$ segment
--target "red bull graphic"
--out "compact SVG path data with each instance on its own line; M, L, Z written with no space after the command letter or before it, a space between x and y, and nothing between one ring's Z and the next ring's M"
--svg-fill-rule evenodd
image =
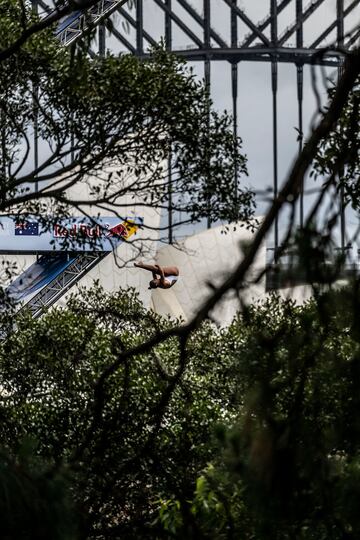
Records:
M136 234L137 230L139 227L139 222L133 219L129 219L115 226L110 228L106 236L113 236L122 238L127 240L129 238L134 234Z
M143 219L139 217L126 218L122 221L113 216L109 217L102 216L95 218L82 218L76 217L55 221L52 227L44 226L36 217L32 217L22 222L18 222L13 218L0 218L0 253L32 253L58 251L112 251L122 241L127 241L136 233L143 223Z
M53 234L55 238L66 238L70 237L75 238L88 238L115 237L127 239L130 236L135 233L139 225L133 220L129 220L124 222L116 224L115 226L110 226L107 222L102 226L98 224L94 226L84 223L74 223L69 226L57 224L55 224Z
M65 238L70 237L74 238L78 237L89 238L100 238L102 235L102 230L100 226L96 225L93 227L89 225L81 223L75 223L68 227L64 225L55 224L53 234L55 238Z
M126 238L128 233L126 227L124 223L120 223L114 227L110 228L107 234L107 236L117 236L121 237Z

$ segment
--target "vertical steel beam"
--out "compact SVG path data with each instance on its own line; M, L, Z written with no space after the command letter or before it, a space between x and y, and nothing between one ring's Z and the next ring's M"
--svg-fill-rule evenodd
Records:
M277 126L277 90L278 76L277 63L275 60L271 65L272 71L271 75L272 83L272 98L273 120L273 182L274 198L278 197L278 149ZM279 244L279 230L278 217L277 215L274 224L274 247L275 261L277 260L277 256Z
M172 202L173 204L172 195L172 157L171 146L169 150L168 161L168 240L169 244L173 244L173 213Z
M38 2L39 4L38 0L31 0L31 6L33 13L37 15L38 13L38 6L39 8Z
M203 0L204 20L204 45L205 49L209 50L210 46L210 0ZM206 57L204 68L205 83L210 96L211 88L211 82L210 63L210 59Z
M71 117L71 129L70 142L70 146L71 150L70 157L71 162L73 162L75 158L75 149L74 151L75 145L75 138L73 128L73 119L74 117L72 112ZM70 60L72 66L75 60L76 50L76 43L74 43L70 45Z
M210 47L210 25L211 25L210 21L211 17L210 12L210 0L203 0L204 21L204 44L206 48Z
M104 57L105 56L106 48L106 30L105 25L103 22L99 24L98 33L98 40L99 46L98 51L100 56Z
M232 69L231 76L232 74L232 98L233 120L233 133L235 138L237 139L238 133L237 107L238 89L238 64L234 62L231 67ZM236 48L238 44L237 16L235 11L232 6L231 11L231 44L232 48ZM235 202L237 202L238 194L238 169L235 163L234 176L234 192ZM237 0L233 0L233 6L236 7L237 5Z
M33 85L33 100L34 122L34 133L33 137L34 145L34 163L35 179L34 188L35 192L39 192L39 185L37 177L37 172L39 165L39 153L38 134L39 124L38 126L39 115L39 111L37 102L39 98L39 90L37 85ZM38 0L32 0L32 9L35 14L38 15ZM36 258L38 261L38 254L36 254Z
M297 67L297 90L298 112L298 131L299 129L298 138L298 151L300 155L303 148L303 66L298 64ZM302 229L304 225L304 187L305 179L303 179L301 183L300 192L300 228Z
M231 7L231 44L232 48L237 48L238 44L238 37L237 18L236 12L234 8L235 7L236 9L237 4L237 0L232 0L233 7Z
M143 0L137 0L136 3L136 44L137 54L141 56L144 52L143 49Z
M171 147L169 148L168 167L168 238L169 244L173 244L173 211L172 206L173 202L172 197L172 156ZM172 21L169 13L170 13L172 6L172 0L165 0L165 4L167 8L165 15L165 45L167 50L171 52L172 46Z
M337 36L338 46L343 46L344 42L344 0L337 0Z
M31 0L31 6L33 13L37 15L38 13L39 4L38 0Z
M6 170L7 160L6 137L6 117L2 106L0 113L0 158L1 176L1 180L5 186L6 182L7 174Z
M204 20L204 48L209 50L210 46L210 0L203 0ZM211 82L210 63L210 59L206 57L204 64L204 72L205 82L206 88L210 97L211 93ZM207 222L207 226L209 230L211 226L211 219L208 215ZM210 111L208 111L208 122L210 122Z
M340 188L340 218L341 240L341 248L343 255L345 248L346 224L345 207L345 198L343 182L343 173L341 170L339 173L339 179L341 183ZM337 0L337 42L339 47L342 47L344 43L344 0ZM338 69L338 78L340 78L342 74L342 69L341 65Z
M277 56L274 54L272 58L271 69L272 93L273 124L273 182L274 198L276 198L278 194L278 152L277 129L277 97L278 75ZM271 47L277 47L278 34L277 23L277 0L271 0L271 14L270 12L271 20ZM279 228L278 217L277 215L274 224L274 257L275 261L277 263L279 242Z
M303 65L299 62L297 65L297 90L298 112L298 128L299 132L298 136L299 148L299 155L302 151L303 147ZM297 48L299 49L303 47L303 20L302 16L303 10L303 0L296 0L296 40ZM304 179L301 184L300 193L300 228L303 228L304 222Z
M34 168L35 172L38 171L39 161L38 135L38 119L39 113L37 104L38 96L38 87L34 85L33 87L34 99L33 97L34 120L34 133L33 137L34 145ZM32 0L32 9L37 16L38 12L38 0ZM38 180L36 179L34 184L35 192L37 192L39 187L38 184ZM38 178L36 173L35 173L35 178Z
M170 16L170 12L172 8L172 0L165 0L165 4L167 9L165 13L165 39L166 49L170 51L171 51L172 47L172 21Z
M34 185L35 192L38 192L39 187L37 177L37 172L39 165L39 156L38 133L38 118L39 114L38 107L36 102L38 98L38 88L34 86L34 105L33 103L34 111L34 163L35 177L36 179Z
M208 51L210 47L210 0L203 0L204 22L204 46ZM204 64L204 70L205 84L210 97L211 91L211 80L210 63L210 59L206 57ZM211 219L208 215L207 222L207 227L210 228L211 226ZM210 111L208 111L208 121L210 121L209 114Z

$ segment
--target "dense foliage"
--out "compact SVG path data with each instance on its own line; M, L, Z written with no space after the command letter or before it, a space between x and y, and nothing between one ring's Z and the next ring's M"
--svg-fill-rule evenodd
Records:
M253 195L247 188L234 185L234 170L236 166L240 177L246 175L246 160L240 153L240 140L233 137L231 116L214 111L203 83L199 82L182 61L167 53L162 46L155 48L147 61L142 61L131 55L126 55L89 58L85 44L75 50L61 47L50 28L33 36L7 59L1 62L0 79L0 111L2 127L0 134L0 209L7 212L16 203L21 203L21 210L41 215L58 213L63 216L74 205L84 209L91 203L93 213L106 206L124 216L135 198L139 204L160 209L172 204L174 210L185 211L184 219L195 221L205 216L213 220L249 219L253 211ZM16 0L1 0L0 5L0 47L6 48L28 23L35 20L32 12ZM38 144L38 157L34 155L34 126ZM168 182L168 164L172 169L171 188ZM40 191L34 193L35 185Z
M360 136L359 121L360 99L360 79L358 78L350 94L345 107L339 120L333 127L329 135L320 147L318 155L314 165L314 173L322 179L327 176L328 180L337 191L342 191L344 202L351 205L355 210L359 211L360 189L359 185L360 163ZM333 86L328 93L330 99L334 96L335 89Z
M27 466L32 475L40 462L47 470L48 482L60 478L72 500L77 529L74 538L248 538L263 539L304 538L324 539L357 538L360 530L357 508L359 501L359 423L356 415L359 405L359 330L356 318L360 297L353 289L324 293L301 308L273 296L262 305L253 306L237 317L229 328L220 330L207 323L191 336L186 346L186 365L179 378L175 376L180 358L177 342L169 340L148 352L124 360L104 385L101 416L97 414L99 377L121 353L173 324L143 309L133 291L107 296L98 287L79 298L73 298L67 310L54 310L39 321L23 319L17 331L2 342L0 354L1 408L3 421L0 433L4 452L14 461L24 446L31 454Z
M15 456L25 439L31 438L37 455L56 470L71 469L71 487L80 521L82 534L103 537L117 533L122 537L141 537L156 518L160 499L170 495L185 500L192 496L192 486L197 474L213 458L214 448L210 442L213 424L235 414L233 407L226 407L231 395L230 386L214 352L218 347L218 335L207 324L189 343L187 368L179 384L173 385L173 375L177 365L178 348L175 342L168 342L150 353L131 358L111 377L105 389L105 403L101 418L94 422L94 385L102 371L113 362L120 349L131 347L170 323L144 310L133 293L120 292L113 297L106 297L98 290L90 293L85 300L73 300L67 311L54 311L38 322L28 320L19 323L19 329L1 345L1 384L4 390L2 408L7 420L0 437L7 450Z

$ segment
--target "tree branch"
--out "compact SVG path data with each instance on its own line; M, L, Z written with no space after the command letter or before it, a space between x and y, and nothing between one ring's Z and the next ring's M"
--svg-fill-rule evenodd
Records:
M178 326L160 333L148 340L126 351L122 351L115 362L106 369L99 378L95 386L94 409L97 419L101 416L104 386L107 380L125 360L131 357L148 352L156 345L173 336L185 338L192 332L197 329L228 290L238 287L244 279L257 254L260 247L284 204L291 200L292 205L299 197L304 176L316 155L320 142L327 137L331 130L339 119L348 97L360 72L360 48L348 54L343 75L340 80L332 101L329 107L296 160L285 183L278 196L273 202L244 258L229 278L218 287L200 309L190 322L182 326Z

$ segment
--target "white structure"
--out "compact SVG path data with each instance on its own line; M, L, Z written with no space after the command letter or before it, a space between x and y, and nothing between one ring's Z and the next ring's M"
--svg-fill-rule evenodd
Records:
M151 307L154 311L163 315L169 315L187 320L193 316L212 291L210 284L216 287L224 281L239 263L243 256L243 246L251 241L253 234L238 222L236 228L225 233L223 227L214 227L187 238L177 247L169 245L164 247L157 252L156 262L161 265L175 265L179 267L180 273L180 279L171 289L165 290L157 289L153 291ZM248 277L249 286L245 288L241 295L242 300L246 302L257 300L265 295L265 280L261 279L259 283L255 285L251 284L252 279L265 268L266 247L262 245ZM222 325L230 323L235 314L241 308L239 300L234 292L230 292L219 304L211 314L212 319Z
M242 256L242 245L251 241L253 234L240 223L226 232L224 227L214 227L187 238L177 246L167 245L160 247L159 239L160 213L146 205L137 208L137 204L143 200L130 198L125 195L118 202L126 206L126 216L136 215L144 218L145 228L138 231L137 235L131 238L128 244L121 244L114 255L107 256L79 282L80 286L90 286L97 279L107 292L120 288L135 287L144 305L159 314L189 320L209 294L209 283L218 286L240 261ZM163 266L172 265L178 266L180 271L180 279L170 290L149 290L148 284L152 276L149 272L132 266L135 260L159 264ZM102 168L96 176L79 185L69 193L70 198L88 200L91 196L91 184L101 182L101 176L106 181L108 174L118 169L117 163L113 163ZM230 293L213 312L212 317L220 324L228 324L240 307L238 299ZM263 279L257 286L250 285L241 297L246 301L258 299L265 295L265 283ZM264 245L260 250L252 270L253 276L264 268L266 251ZM93 215L99 211L94 212L88 207L85 212ZM66 302L66 296L57 304L63 306ZM110 212L105 208L100 213L106 216Z
M243 255L242 245L250 241L254 234L237 224L236 229L224 234L224 227L212 228L187 238L175 247L171 245L165 246L155 252L156 242L147 251L150 256L145 262L155 262L163 266L177 266L180 271L180 280L170 289L148 289L148 283L152 277L150 272L134 267L133 262L137 252L130 246L119 246L118 255L122 259L120 268L116 262L116 257L110 255L80 281L80 285L90 286L96 278L104 288L109 291L119 288L135 287L144 305L159 314L175 318L179 317L186 321L192 317L211 292L210 283L217 287L239 263ZM265 297L265 281L263 277L256 286L250 283L265 267L265 245L260 249L248 278L250 286L242 292L242 298L246 303ZM220 325L229 324L240 307L239 300L234 293L229 293L219 304L210 316Z
M252 241L254 234L240 222L234 227L214 227L188 237L177 245L164 245L159 242L160 213L146 204L140 199L122 195L121 199L117 200L119 217L142 217L144 221L144 228L139 229L136 235L131 237L128 243L121 243L116 251L103 259L81 279L78 285L90 287L96 279L106 291L114 291L123 288L133 287L138 291L140 299L146 307L162 315L189 321L211 293L211 286L218 287L241 261L245 245ZM241 302L249 303L265 298L265 276L254 284L254 280L264 270L266 263L266 249L264 244L260 249L247 277L248 282L241 291ZM157 263L163 266L177 266L180 271L180 280L170 289L149 289L148 284L152 276L148 271L134 267L133 263L140 260L146 262ZM68 193L69 199L87 201L91 200L92 186L102 182L106 185L106 179L110 173L116 174L118 164L112 163L101 168L94 177L89 178L72 188ZM212 319L221 325L229 324L242 304L234 291L230 291L210 314ZM302 303L311 293L310 288L299 287L284 292L284 296L289 296ZM87 205L83 208L86 215L113 215L113 208L104 206L100 208ZM15 257L19 264L20 273L33 262L34 257ZM66 305L68 293L56 303L61 306ZM75 293L77 285L70 290ZM118 189L116 182L113 187Z
M162 315L189 320L205 300L211 291L209 283L217 286L225 279L240 261L243 255L242 245L250 241L253 234L238 224L235 230L224 234L224 227L216 227L187 238L176 246L168 245L161 247L156 253L156 242L146 239L146 230L140 232L135 241L135 249L131 244L119 246L117 254L106 257L80 281L79 286L91 286L94 280L98 280L105 290L109 291L121 288L133 287L138 291L141 300L145 306ZM170 289L149 289L148 284L152 276L148 271L133 267L133 262L136 258L141 240L146 246L146 262L155 262L163 266L176 265L180 270L180 280ZM211 316L220 325L229 324L240 307L238 298L231 292L216 308ZM247 302L257 300L265 296L265 282L263 278L258 284L249 286L242 294L243 300ZM265 247L261 247L249 277L249 281L265 267ZM66 301L66 296L57 304L64 305Z

